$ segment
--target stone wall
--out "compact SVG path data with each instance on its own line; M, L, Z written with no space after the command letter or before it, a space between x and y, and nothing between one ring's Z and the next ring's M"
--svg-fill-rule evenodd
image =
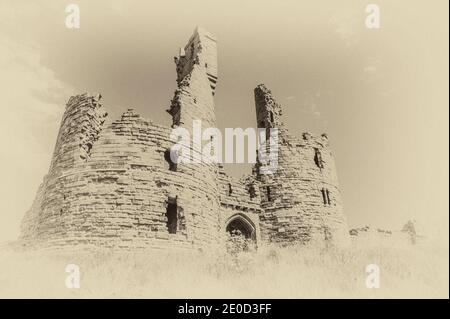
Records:
M356 244L363 245L366 247L373 246L380 247L380 245L390 246L388 247L399 246L404 247L410 245L420 244L427 240L427 238L414 232L410 232L402 230L388 230L370 227L371 226L365 226L358 228L354 228L349 231L350 235L350 240Z
M112 246L136 246L161 245L163 241L168 241L172 244L201 246L215 244L219 227L217 184L215 178L208 172L217 170L214 166L202 163L178 166L176 171L171 171L164 154L173 144L169 137L171 129L167 127L156 125L128 109L120 119L109 124L105 127L91 149L89 158L85 160L81 158L63 171L51 171L44 181L45 192L41 191L25 220L22 237L46 242L53 241L64 244L71 243L78 243ZM166 210L169 201L175 201L178 208L178 225L176 234L168 234ZM58 147L54 159L61 158ZM84 97L70 99L75 102ZM37 214L40 218L31 218ZM34 229L37 222L37 233Z
M221 235L225 235L230 222L237 218L238 218L244 223L248 223L254 234L253 238L259 245L261 241L259 222L260 224L259 217L261 213L261 209L260 205L261 199L257 182L252 175L244 176L239 180L234 179L226 174L221 165L219 168L219 186L221 210L220 213L221 223Z
M61 123L50 167L49 172L45 177L30 211L25 215L22 227L22 237L26 238L30 238L34 237L47 240L58 237L63 229L61 226L61 218L68 205L66 199L66 189L69 185L64 184L64 180L70 172L78 167L83 167L86 162L90 158L93 145L98 138L105 120L106 114L103 107L99 102L100 96L92 96L85 94L69 98Z

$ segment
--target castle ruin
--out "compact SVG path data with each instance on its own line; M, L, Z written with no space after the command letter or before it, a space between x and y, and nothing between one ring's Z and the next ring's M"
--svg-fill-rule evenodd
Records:
M282 107L263 84L254 89L257 126L264 129L278 128L278 169L272 174L262 174L259 160L255 165L251 174L236 180L227 175L221 164L209 163L176 164L172 162L169 155L173 142L170 138L172 128L181 126L191 131L193 120L201 120L205 126L216 127L214 98L218 77L216 37L198 27L185 47L175 59L178 85L168 111L172 118L172 127L155 124L129 109L118 119L109 121L104 107L100 102L101 97L84 94L71 97L66 105L48 174L44 178L31 208L24 216L21 227L20 242L29 247L59 247L69 245L85 245L105 247L156 247L203 248L221 245L227 232L238 231L259 246L268 243L284 244L318 242L344 243L349 237L333 158L326 134L318 136L307 133L300 137L290 135L281 121Z

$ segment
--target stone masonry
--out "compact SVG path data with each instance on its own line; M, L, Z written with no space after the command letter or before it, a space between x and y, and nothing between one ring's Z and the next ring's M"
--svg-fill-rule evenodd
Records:
M260 161L255 164L251 174L237 180L227 175L219 163L174 163L170 157L170 150L173 145L170 135L173 128L183 127L191 131L193 120L202 120L202 127L215 127L214 96L218 79L217 66L217 43L215 37L206 31L197 28L185 47L175 59L178 85L168 111L172 118L172 127L158 125L129 109L119 119L111 120L100 102L101 96L84 94L71 97L66 105L48 174L44 178L31 208L24 216L21 227L20 242L29 247L55 247L69 245L82 245L108 247L203 248L223 247L225 233L237 230L260 246L266 243L288 244L317 242L344 243L349 239L335 167L327 135L315 136L305 132L301 138L289 135L281 120L282 109L265 86L260 84L254 91L258 128L278 128L278 169L272 174L262 174ZM198 155L195 147L191 147L191 157Z

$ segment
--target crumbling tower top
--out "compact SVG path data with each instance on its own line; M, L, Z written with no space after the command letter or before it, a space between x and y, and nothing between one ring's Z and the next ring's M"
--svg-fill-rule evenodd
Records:
M214 94L218 77L217 54L217 40L214 35L201 28L197 27L185 47L180 49L179 55L175 59L177 70L177 81L178 83L182 81L184 77L190 73L195 64L204 69L210 82L212 93Z
M282 110L281 105L273 98L272 93L264 84L259 84L254 90L255 102L257 121L257 127L262 128L280 128L283 124L281 120Z

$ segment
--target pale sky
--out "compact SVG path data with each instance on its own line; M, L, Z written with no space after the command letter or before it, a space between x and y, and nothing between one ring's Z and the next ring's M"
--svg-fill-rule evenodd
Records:
M284 121L293 134L300 136L301 132L328 133L335 157L347 217L351 227L369 225L397 230L409 219L416 219L428 229L435 227L441 232L448 232L448 1L274 1L118 1L15 1L1 0L0 13L1 162L0 241L17 238L20 220L33 201L37 189L48 168L64 106L70 95L86 92L100 92L111 117L117 117L131 106L143 116L159 123L170 124L170 117L166 112L176 86L174 57L198 24L218 37L219 80L216 92L216 113L219 127L255 127L253 88L260 83L265 83L284 107ZM65 6L70 3L79 4L81 12L81 28L69 30L65 26ZM381 15L381 29L366 29L364 22L367 14L364 9L368 3L378 3ZM226 166L229 173L235 176L249 172L248 166Z

